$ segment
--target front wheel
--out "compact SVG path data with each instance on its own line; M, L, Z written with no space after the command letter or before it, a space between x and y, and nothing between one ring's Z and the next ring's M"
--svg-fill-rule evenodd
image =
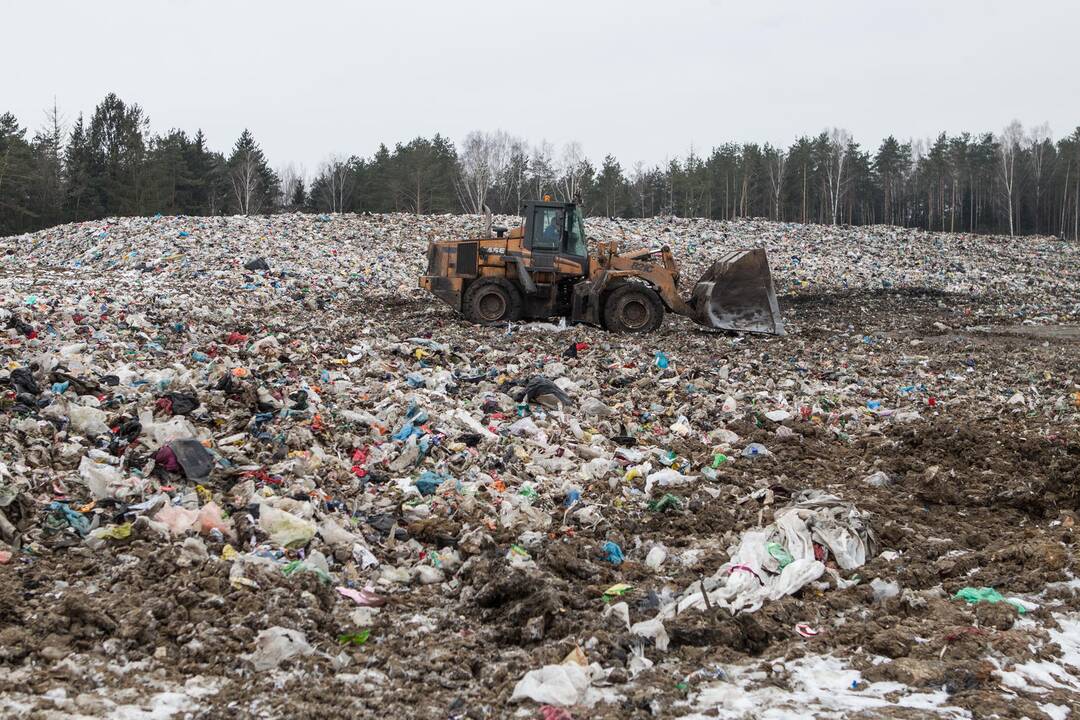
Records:
M521 314L521 297L516 288L503 278L488 278L476 281L468 290L464 299L465 313L469 320L479 324L490 325L517 320Z
M630 283L616 288L607 298L604 304L604 321L607 328L613 332L645 333L652 332L658 329L662 323L664 315L664 307L657 293L649 287L636 283Z

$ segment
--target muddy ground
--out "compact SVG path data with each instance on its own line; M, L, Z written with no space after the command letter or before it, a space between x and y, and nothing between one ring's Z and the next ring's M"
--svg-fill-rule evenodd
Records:
M604 667L624 667L634 641L624 628L603 618L602 590L617 582L631 583L632 620L650 618L665 587L679 590L722 563L727 545L742 530L768 521L772 508L739 500L763 484L782 494L804 488L827 489L869 512L882 547L900 555L874 559L854 574L865 581L843 590L804 591L743 618L702 612L670 624L671 650L635 679L616 671L613 687L624 699L577 712L574 717L609 718L673 717L685 713L698 680L686 677L725 664L759 664L777 685L786 682L777 662L823 652L846 658L870 680L895 680L911 687L945 687L949 704L978 717L1047 717L1036 704L1051 701L1076 708L1080 696L1065 690L1004 692L989 657L1006 664L1056 656L1053 645L1031 650L1055 619L1046 607L1029 614L1035 626L1014 630L1018 612L1008 605L968 605L948 598L963 585L986 585L1058 605L1057 611L1080 611L1080 595L1070 588L1080 502L1080 444L1073 407L1056 416L989 400L1017 389L1050 397L1076 391L1080 339L1070 331L1025 330L995 316L995 302L934 293L876 291L781 297L792 331L786 338L729 337L669 319L659 336L644 340L582 327L548 335L473 328L482 342L496 348L559 357L570 341L590 343L592 349L565 363L592 364L598 377L615 377L611 359L664 348L676 355L686 381L725 364L762 382L785 376L851 381L893 373L905 385L915 356L928 389L914 401L923 418L850 437L822 423L787 421L796 435L782 443L749 412L728 427L771 448L775 456L723 470L712 495L698 487L676 488L683 507L662 513L630 509L605 482L585 489L604 509L596 528L562 527L560 502L542 503L554 521L534 571L509 569L503 554L515 537L493 533L496 546L479 551L449 583L387 590L388 603L373 619L368 643L342 651L335 638L350 625L348 606L312 575L279 578L258 590L231 586L220 546L209 545L211 559L183 567L179 545L137 538L97 550L62 542L0 569L0 706L9 717L163 716L167 708L184 717L538 717L535 704L508 705L511 689L525 671L560 660L578 645ZM275 624L303 630L318 652L268 672L256 672L239 656L250 651L258 631ZM464 516L453 510L412 527L401 520L396 540L368 525L366 534L380 559L391 558L406 535L430 546L456 544ZM658 539L672 550L699 549L696 563L667 563L657 574L631 559L618 568L606 563L597 545L612 538L627 548ZM462 321L448 310L418 299L393 310L433 334ZM876 603L867 579L895 580L905 594ZM633 382L605 387L605 398L613 405L639 391ZM861 479L878 469L896 480L888 487L868 487ZM867 711L866 717L918 717L920 712L899 708ZM822 628L817 638L803 639L792 630L801 621ZM709 447L677 448L706 463ZM918 595L940 586L941 598Z
M848 290L835 283L793 283L808 264L835 262L841 251L782 269L780 302L790 334L777 338L706 331L672 316L653 337L618 336L593 328L479 328L416 290L303 295L261 305L234 290L249 274L177 274L192 296L148 310L155 332L115 324L119 302L166 265L111 278L60 268L36 270L18 292L92 293L110 342L160 342L146 363L190 362L192 350L214 346L252 368L254 379L290 392L364 337L383 358L349 397L353 408L377 412L379 386L449 361L439 352L423 361L387 348L415 334L451 344L456 364L496 372L517 361L521 380L560 363L618 412L614 420L578 419L614 438L616 420L632 419L641 444L670 449L695 471L713 465L716 449L701 438L721 426L740 436L732 455L749 442L761 442L773 455L718 464L716 477L669 489L678 502L657 510L642 498L642 481L610 477L580 484L583 512L570 512L560 484L538 481L528 554L536 566L508 561L528 528L497 523L500 505L530 477L518 440L505 436L470 461L490 482L473 497L443 486L423 513L376 467L361 483L347 468L315 472L317 492L290 491L352 521L381 565L361 571L349 557L335 557L333 584L308 573L263 572L254 586L230 581L232 538L204 536L205 555L179 539L169 542L137 522L130 537L92 544L45 516L49 500L67 494L76 506L88 500L71 463L56 470L60 443L24 438L10 395L2 408L4 461L30 466L28 490L4 510L23 534L22 544L0 568L0 715L14 717L229 718L541 718L539 703L509 701L522 675L575 652L604 669L606 702L567 710L575 718L737 717L885 717L1062 718L1080 708L1080 649L1062 638L1080 626L1080 586L1074 565L1080 493L1080 340L1074 309L1054 307L1044 264L1032 270L1043 279L1014 296L1004 280L970 292L884 286L874 270ZM651 619L672 596L718 569L743 531L770 524L775 510L806 488L828 491L866 512L880 547L865 565L744 615L695 610L666 623L671 646L663 653L606 612L605 589L626 582L631 623ZM315 440L343 459L378 433L337 424L332 396L324 407L324 428L300 420L281 431L289 447L255 447L250 458L268 466ZM220 436L244 427L257 408L253 385L238 393L199 388L212 414L198 422ZM274 625L301 631L315 651L261 671L250 662L258 634ZM1033 607L1022 616L1010 603L968 605L952 596L965 586L994 588ZM220 340L232 332L284 338L280 357L270 359ZM358 589L368 584L387 601L376 613L358 608L334 590L342 582ZM228 504L238 474L216 471L206 489L235 518L245 509ZM454 549L463 562L428 584L418 582L415 571ZM38 315L74 338L91 336L85 320L71 321L57 306ZM824 658L844 669L810 688L797 668ZM481 416L480 384L461 383L451 399ZM797 401L783 427L763 418L782 394ZM669 558L656 571L643 563L647 548L665 544ZM767 703L738 708L714 699L737 691ZM122 508L100 502L86 517L120 521ZM976 259L983 241L959 235L954 246ZM9 338L5 361L26 364L29 353ZM699 431L682 438L668 429L683 414ZM97 360L107 367L126 359L103 342ZM726 387L739 390L736 413L720 412ZM614 566L600 547L617 542L627 559ZM553 446L575 442L547 418ZM401 251L418 272L422 241ZM896 594L877 598L873 580L896 584ZM340 635L370 630L363 644L341 644ZM178 340L164 329L197 316ZM864 479L880 470L890 484L873 486ZM653 364L658 350L673 361L666 371ZM378 273L353 272L372 288ZM273 495L287 490L279 483L259 488ZM816 629L814 638L797 633L799 623ZM654 663L638 673L635 654Z

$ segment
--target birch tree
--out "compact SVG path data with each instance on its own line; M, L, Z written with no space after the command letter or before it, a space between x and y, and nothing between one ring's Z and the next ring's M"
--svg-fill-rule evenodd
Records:
M279 203L281 207L287 208L295 205L294 200L297 192L297 188L303 186L305 173L302 165L298 168L294 163L289 163L277 171L281 182L281 194Z
M1034 185L1034 203L1035 233L1039 233L1039 216L1043 186L1044 167L1046 158L1046 153L1051 135L1049 124L1045 122L1033 128L1028 136L1027 141Z
M845 189L845 166L848 159L852 137L847 130L834 127L828 133L828 151L826 159L826 170L827 186L831 208L832 224L837 224L841 199Z
M1002 183L1002 191L1007 211L1009 231L1010 236L1015 236L1014 209L1014 199L1016 187L1016 159L1021 150L1021 144L1024 138L1022 126L1018 120L1014 120L1005 127L997 139L998 150L999 170Z
M531 183L535 191L535 199L542 199L545 190L549 188L554 189L555 178L554 161L554 146L546 140L542 140L539 145L534 146L530 160Z
M583 175L585 158L581 144L575 140L564 144L559 171L560 187L563 193L563 199L570 202L579 194L581 180Z
M640 161L635 164L632 176L632 185L636 202L634 203L640 207L641 218L645 218L646 214L646 199L648 194L649 182L648 174L644 168L644 165Z
M530 167L528 147L526 141L520 138L511 138L509 144L507 152L507 162L497 183L500 203L504 212L515 215L519 213L529 191L529 179L528 175Z
M244 153L235 158L230 169L229 176L239 214L248 215L257 211L257 195L259 188L259 178L258 165L251 153Z
M318 184L319 198L327 209L333 213L345 212L352 190L352 174L349 162L340 156L332 156L324 162L320 170Z
M503 175L510 158L512 140L508 133L500 130L492 132L472 131L465 137L459 157L455 184L462 207L467 213L480 214L487 203L487 198L498 178Z
M781 199L788 156L787 152L781 148L776 148L766 145L764 151L766 157L773 203L773 220L781 220Z
M234 209L237 213L246 215L259 213L265 205L274 201L280 189L280 183L278 177L269 167L261 149L248 129L245 129L237 141L227 164L229 184L233 192Z

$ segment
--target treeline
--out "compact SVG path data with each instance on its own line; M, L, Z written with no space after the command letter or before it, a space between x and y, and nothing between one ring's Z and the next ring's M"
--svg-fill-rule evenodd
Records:
M845 130L835 129L797 139L790 147L731 143L652 167L639 163L628 169L610 155L595 165L575 142L558 150L546 141L534 146L502 131L469 133L459 147L440 135L381 147L372 157L333 157L311 173L290 163L273 170L252 134L245 129L227 154L209 148L203 131L152 133L144 110L110 93L91 114L68 124L54 105L44 125L31 136L11 113L0 115L0 234L16 234L60 223L122 215L175 214L200 215L272 213L282 211L335 212L480 212L484 207L514 215L524 200L549 195L559 199L579 198L588 214L627 217L672 216L721 218L760 217L801 223L888 224L952 231L1013 234L1041 233L1076 240L1080 231L1080 128L1055 142L1044 125L1026 132L1016 121L997 133L941 135L932 140L901 142L889 136L874 151L861 148Z

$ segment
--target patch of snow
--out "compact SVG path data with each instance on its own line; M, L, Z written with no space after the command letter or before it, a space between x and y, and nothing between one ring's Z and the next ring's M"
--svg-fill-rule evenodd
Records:
M1053 720L1066 720L1070 714L1070 710L1067 706L1048 703L1038 704L1039 709Z
M826 655L804 657L784 665L788 675L787 688L755 683L766 680L765 673L744 668L727 668L729 680L711 684L701 689L689 700L695 712L682 716L682 720L703 720L707 717L734 718L753 717L762 720L780 720L793 717L842 718L851 713L895 706L924 711L933 717L955 719L972 717L967 710L947 704L949 699L945 690L917 691L897 682L875 682L854 690L853 685L861 682L861 673L851 668L841 659ZM898 697L886 699L890 693L898 693ZM715 715L707 716L702 713L715 710Z
M169 720L179 713L184 712L191 712L198 708L198 704L184 693L176 692L160 692L150 697L146 702L139 705L119 705L111 711L110 716L113 720Z
M1080 678L1068 670L1067 666L1080 667L1080 615L1055 614L1054 616L1061 629L1046 628L1051 640L1061 648L1061 658L1057 660L1034 660L1014 665L1008 670L996 659L990 658L997 667L997 672L1006 686L1037 694L1044 694L1054 689L1060 689L1080 693Z

